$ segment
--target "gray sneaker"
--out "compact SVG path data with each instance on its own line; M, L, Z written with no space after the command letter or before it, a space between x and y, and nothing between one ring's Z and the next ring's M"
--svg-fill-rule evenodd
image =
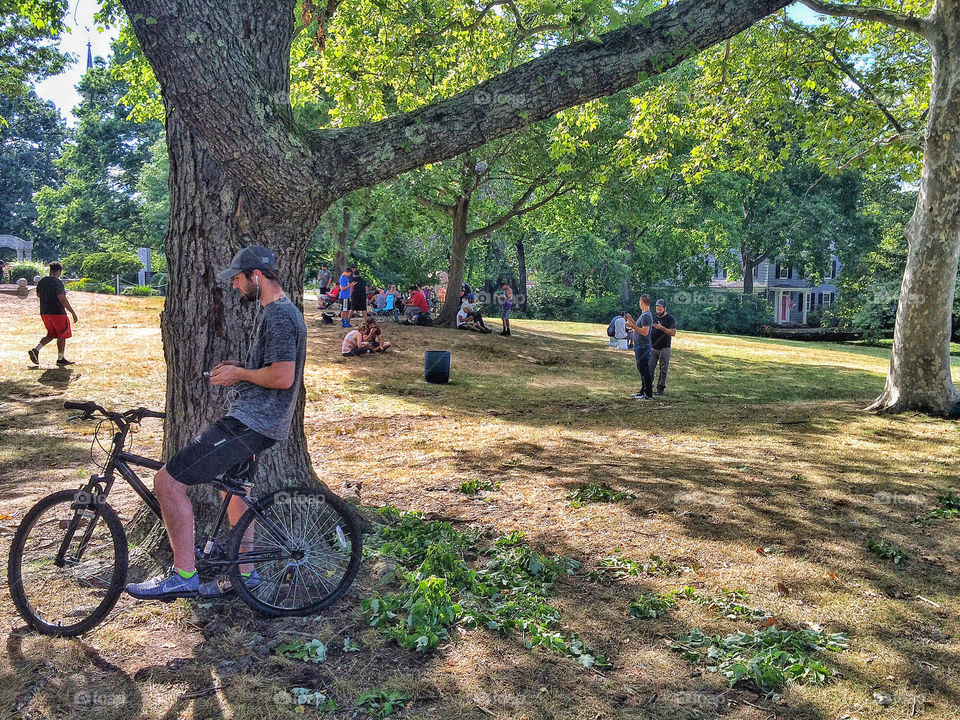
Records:
M170 600L178 598L194 597L198 595L199 579L196 573L191 578L184 578L172 567L166 575L159 575L147 581L139 583L131 583L126 586L126 592L137 599L150 600Z

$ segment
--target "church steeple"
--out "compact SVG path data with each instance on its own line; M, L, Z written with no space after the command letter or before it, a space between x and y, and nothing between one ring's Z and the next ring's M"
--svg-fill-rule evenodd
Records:
M93 62L91 44L88 40L87 47L87 61L86 66L87 70L93 69Z

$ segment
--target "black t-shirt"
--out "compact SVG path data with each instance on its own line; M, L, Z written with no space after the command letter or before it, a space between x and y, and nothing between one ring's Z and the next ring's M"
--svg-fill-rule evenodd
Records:
M42 278L38 283L36 287L36 292L40 302L40 313L43 315L67 315L66 310L59 300L59 296L66 293L64 285L60 279L49 275Z
M672 336L656 328L651 328L651 340L653 349L660 350L671 347ZM674 329L676 325L675 319L669 312L665 312L662 316L654 316L654 323L658 323L669 329Z
M351 293L351 298L358 298L366 302L366 283L364 279L358 275L354 275L351 279L355 283Z

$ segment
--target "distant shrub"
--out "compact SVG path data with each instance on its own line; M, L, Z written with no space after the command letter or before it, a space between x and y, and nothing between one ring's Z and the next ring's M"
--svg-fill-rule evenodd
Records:
M583 304L574 288L562 285L539 283L529 289L527 307L533 317L551 320L581 320L583 311Z
M674 290L667 298L668 309L676 318L678 327L684 330L733 334L760 335L765 325L770 323L773 312L772 307L761 295L746 295L736 292L713 292L702 289L692 290Z
M65 288L69 291L72 291L113 294L115 290L113 283L103 283L87 278L81 278L79 280L65 284Z
M122 292L122 294L128 296L152 296L154 293L153 289L149 286L133 286L125 288Z
M106 281L117 275L124 275L137 272L144 267L134 252L100 252L87 255L82 264L81 269L82 275L102 282Z
M637 314L630 308L624 307L619 297L611 295L592 298L588 299L583 306L582 319L587 322L603 322L607 323L623 310L628 310L634 314ZM636 301L632 301L632 305L636 308Z
M13 264L9 269L10 283L16 283L19 278L25 278L29 284L33 284L35 276L39 275L42 277L48 273L48 268L38 263L24 263Z
M85 256L89 253L79 252L75 252L66 256L61 259L64 275L69 276L82 276L82 266Z

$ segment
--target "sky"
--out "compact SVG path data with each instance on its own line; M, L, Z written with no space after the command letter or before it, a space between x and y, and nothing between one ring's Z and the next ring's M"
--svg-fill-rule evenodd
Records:
M99 56L106 58L110 55L110 44L117 34L115 27L99 33L93 21L93 17L99 6L98 0L70 0L70 8L65 20L71 32L62 34L59 44L60 50L73 54L75 61L62 74L48 78L38 84L36 89L39 96L55 103L69 124L73 125L75 121L71 111L80 101L80 96L75 87L86 70L87 42L90 42L94 57Z
M100 32L93 21L93 17L99 6L98 0L71 0L66 22L71 31L62 36L59 46L62 51L71 53L76 60L60 75L49 78L38 84L37 92L42 98L53 101L69 124L76 124L71 110L80 102L80 97L75 88L86 69L87 42L90 42L94 57L99 56L107 58L110 52L110 44L117 34L117 30L113 28ZM807 24L817 23L817 14L798 3L790 7L790 16L797 21Z

